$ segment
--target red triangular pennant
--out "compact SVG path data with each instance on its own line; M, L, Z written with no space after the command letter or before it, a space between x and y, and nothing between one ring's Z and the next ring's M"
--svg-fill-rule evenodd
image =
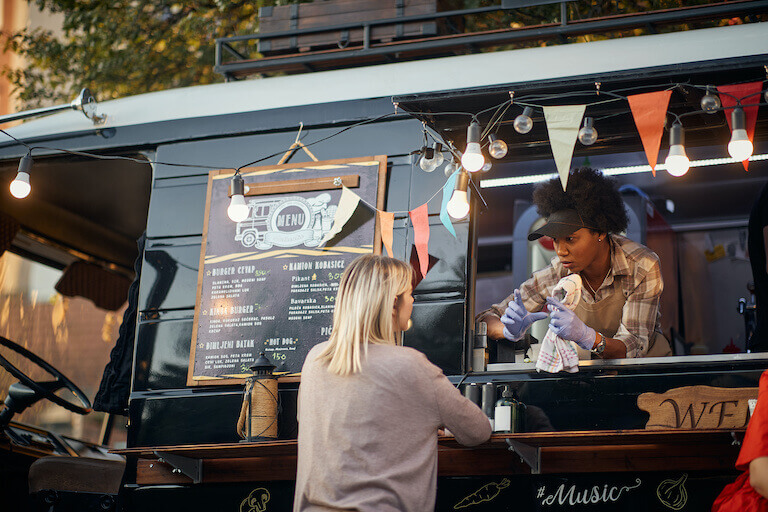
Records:
M727 110L724 110L729 129L733 129L731 125L732 121L731 116L732 108L737 104L737 100L740 100L745 116L745 128L750 141L754 142L754 134L760 100L763 83L761 82L755 82L722 86L717 86L722 106ZM745 170L748 170L749 159L742 162Z
M429 231L428 208L428 204L426 203L409 212L410 217L414 228L414 241L419 259L421 272L424 277L427 274L429 261L428 251Z
M661 139L663 132L667 109L671 95L671 91L658 91L654 92L628 96L628 100L636 126L640 135L647 159L654 176L656 175L655 169L657 162Z

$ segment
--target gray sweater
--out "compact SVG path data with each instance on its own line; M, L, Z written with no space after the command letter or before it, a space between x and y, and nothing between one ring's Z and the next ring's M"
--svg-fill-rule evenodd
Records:
M462 396L437 367L420 352L411 348L388 345L370 345L360 373L344 377L331 374L315 359L326 343L317 344L309 353L302 370L298 409L299 428L298 441L298 461L294 511L347 510L385 512L422 512L435 510L437 471L437 429L448 428L460 444L472 446L488 440L491 433L490 421L477 406Z

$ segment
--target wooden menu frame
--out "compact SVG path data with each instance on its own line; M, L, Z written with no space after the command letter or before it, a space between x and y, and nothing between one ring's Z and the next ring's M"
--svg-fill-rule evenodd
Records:
M223 368L250 350L254 360L259 354L262 340L247 339L248 322L256 322L255 331L263 328L263 317L250 312L246 322L232 325L244 325L244 327L222 327L219 336L211 326L213 312L241 306L237 300L228 301L221 287L229 290L242 301L252 299L255 294L264 295L268 289L279 290L278 294L293 293L294 284L289 285L291 291L287 292L284 274L293 253L300 254L312 264L311 257L328 258L331 253L346 264L361 253L370 252L380 255L382 247L380 228L375 215L363 221L361 225L347 233L343 231L326 244L322 243L315 248L261 250L223 254L218 250L231 250L234 243L221 233L226 230L236 231L235 240L241 235L240 223L233 229L234 223L227 218L223 220L221 212L225 212L229 199L229 182L234 173L230 170L215 170L210 172L207 187L203 233L196 291L196 302L187 379L187 386L244 384L247 372L243 371L246 365L241 362L237 374L209 375L217 370L210 370L218 360L200 362L203 357L226 357L229 351L230 359L219 359ZM307 201L335 211L335 206L327 201L331 194L339 196L342 185L361 196L361 203L375 204L377 210L384 210L387 166L387 156L368 157L245 168L240 171L247 187L244 195L252 206L247 221L255 223L256 207L260 213L270 207L269 222L259 217L261 223L275 224L274 218L279 208L293 207L294 215L285 217L299 218L317 225L319 220L310 221L303 217L310 217ZM243 268L250 270L255 265L235 264L250 259L263 265L269 264L272 268L256 270L263 273L259 280L270 279L269 274L282 277L281 286L268 287L269 282L259 285L250 274L245 285L238 279L214 281L217 272L238 272ZM293 355L296 360L304 351L323 339L311 339L300 345L298 339L294 339L294 353L274 353L276 357ZM360 240L366 237L365 232L372 233L370 243L338 249L336 244L349 239ZM300 379L294 368L279 378L284 381L294 381ZM266 237L271 233L261 233L264 239L251 236L247 242L257 239L256 244L268 245ZM290 235L272 231L272 235L278 237L276 243L292 239ZM309 315L314 319L327 318L327 308L333 304L324 304L323 314ZM260 302L253 305L257 312L274 306ZM324 286L326 290L330 290L334 283L313 282L312 285ZM366 208L360 203L353 217L367 216L359 208ZM217 269L216 265L231 260L232 266ZM302 329L309 329L314 323L301 321ZM327 211L323 209L323 226L327 228ZM335 298L335 290L331 299L329 291L324 296L327 301ZM286 321L278 320L284 322L283 326L296 327L298 323L290 324ZM275 335L267 340L271 343L282 337ZM234 334L243 335L234 340L226 340L227 336L234 339ZM340 276L341 272L330 272L326 275ZM208 355L202 354L213 350L221 353ZM313 244L318 242L317 237L305 243ZM319 219L319 215L312 209L312 217ZM245 311L251 311L251 303L245 306ZM231 350L242 350L237 357ZM301 173L306 173L309 177L303 179ZM240 241L244 246L246 241L243 236ZM319 193L314 197L305 197L314 193ZM312 230L302 229L301 234ZM296 361L291 359L290 364L295 365ZM302 216L301 207L307 215ZM347 225L354 224L351 218ZM211 317L205 318L210 310ZM318 272L313 272L313 280ZM278 259L281 267L277 269ZM253 206L263 204L270 206ZM218 299L219 305L214 304Z

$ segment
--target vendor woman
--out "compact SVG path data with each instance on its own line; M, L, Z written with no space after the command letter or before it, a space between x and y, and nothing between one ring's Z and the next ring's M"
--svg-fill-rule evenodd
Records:
M539 214L546 219L546 223L528 235L530 241L547 235L553 239L556 256L547 267L536 272L500 304L496 304L478 316L488 325L488 336L493 339L514 342L521 340L532 323L550 316L550 328L562 338L577 343L581 359L592 357L608 359L671 355L670 345L661 333L659 303L663 285L658 256L651 250L619 234L627 229L628 219L616 182L590 167L571 171L565 192L558 177L535 188L533 199ZM583 284L580 302L572 312L550 295L561 278L574 273L580 274Z

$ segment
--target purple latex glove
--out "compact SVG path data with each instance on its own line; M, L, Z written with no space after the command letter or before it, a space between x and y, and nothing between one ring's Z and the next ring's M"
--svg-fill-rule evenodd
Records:
M503 333L506 339L513 341L517 341L521 339L530 325L536 321L546 318L548 316L546 312L531 313L527 311L523 304L520 292L517 288L514 292L514 299L509 302L504 314L501 318L501 321L504 325Z
M547 301L551 316L549 327L556 335L564 339L575 342L578 346L586 350L592 350L596 337L596 331L585 324L569 309L559 301L553 297L547 297Z

